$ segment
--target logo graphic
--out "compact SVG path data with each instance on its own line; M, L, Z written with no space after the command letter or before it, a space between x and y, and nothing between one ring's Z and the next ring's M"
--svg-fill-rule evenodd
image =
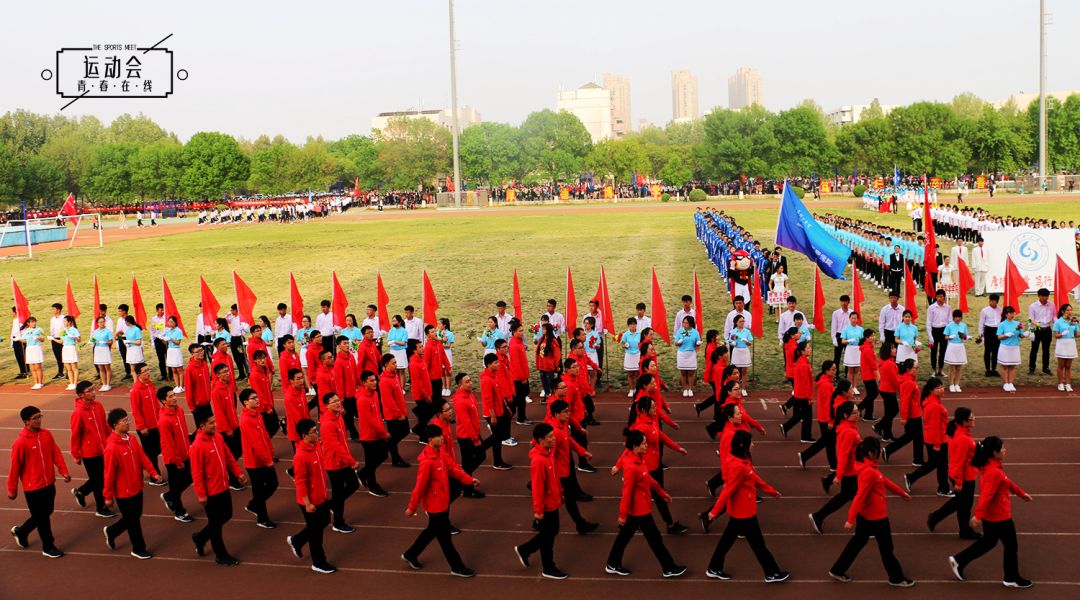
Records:
M1048 245L1044 238L1036 233L1026 232L1015 236L1010 245L1009 254L1014 260L1019 270L1039 270L1046 265L1051 255Z

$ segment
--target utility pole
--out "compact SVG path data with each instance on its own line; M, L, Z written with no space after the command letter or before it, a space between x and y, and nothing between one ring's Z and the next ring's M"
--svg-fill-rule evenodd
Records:
M459 150L459 124L457 98L456 73L456 44L454 18L454 0L448 0L449 8L450 54L450 64L452 127L453 192L455 208L461 208L462 204L461 199L460 165Z
M1046 54L1045 44L1046 40L1046 23L1045 0L1040 0L1040 25L1039 30L1040 34L1039 47L1040 54L1039 59L1039 188L1040 192L1046 188L1047 163L1047 124L1046 101L1046 92L1045 88L1046 76L1045 72Z

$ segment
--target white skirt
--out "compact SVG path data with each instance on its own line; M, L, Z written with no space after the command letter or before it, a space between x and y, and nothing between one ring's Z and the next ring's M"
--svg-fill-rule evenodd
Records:
M76 345L65 345L62 349L62 363L69 364L78 363L78 353Z
M861 357L859 345L853 343L846 346L843 357L844 366L849 367L856 368L861 366ZM896 360L900 361L899 353Z
M453 356L452 349L447 348L443 348L448 361L452 369L454 363L453 360Z
M142 345L137 345L135 346L128 346L126 354L126 363L134 365L139 364L144 362L144 357Z
M948 343L944 357L944 362L946 365L961 366L968 364L965 344L961 343Z
M1016 366L1021 363L1020 352L1020 346L1000 345L998 355L998 364L1005 366Z
M1076 338L1059 338L1056 343L1055 348L1055 357L1067 359L1075 359L1077 356Z
M166 354L166 366L170 368L182 368L184 364L182 353L180 348L168 348Z
M25 350L25 359L27 364L43 364L43 353L42 346L38 345L33 346L27 346Z
M743 368L751 367L752 361L752 356L749 348L733 348L731 351L731 364L736 367Z
M900 345L898 343L897 348L896 363L899 364L903 363L906 359L912 359L918 364L917 355L912 347L906 344Z
M299 357L302 368L306 369L308 366L307 361L306 350L305 348L301 348L298 353L299 353Z
M405 348L400 350L391 350L390 352L395 358L397 362L397 369L403 369L408 368L408 359L407 354Z
M598 353L594 351L588 351L587 349L586 353L587 357L593 362L599 364L598 357ZM591 371L595 370L589 365L588 370Z
M698 366L696 350L684 351L677 351L677 369L683 371L696 371Z
M640 354L636 354L624 353L624 359L623 363L624 371L637 371L640 369L639 362Z
M112 356L110 347L106 346L95 346L93 353L94 365L111 365L112 361Z

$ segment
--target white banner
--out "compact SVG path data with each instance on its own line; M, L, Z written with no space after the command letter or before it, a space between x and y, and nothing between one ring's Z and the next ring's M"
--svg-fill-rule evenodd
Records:
M1053 291L1055 269L1058 254L1072 269L1077 270L1077 260L1073 230L1069 229L1016 229L982 232L987 253L988 269L986 283L988 292L1003 292L1006 261L1006 256L1010 257L1028 283L1028 291L1033 292L1041 287Z

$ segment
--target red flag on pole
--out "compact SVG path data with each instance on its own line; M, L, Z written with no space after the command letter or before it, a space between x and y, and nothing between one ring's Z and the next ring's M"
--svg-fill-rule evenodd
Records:
M71 316L73 319L77 319L81 315L74 297L70 282L68 278L66 285L66 292L65 296L66 300L66 309L67 315Z
M186 330L182 322L181 314L177 306L165 279L162 275L162 288L163 302L165 310L166 322L170 316L175 318L178 326L185 337L187 336Z
M1007 256L1005 274L1005 281L1004 306L1011 306L1019 312L1019 305L1020 297L1027 291L1028 283L1012 260L1011 256Z
M200 284L201 306L203 318L204 326L213 328L216 322L220 305L204 278L200 276Z
M298 328L302 327L302 322L304 313L303 308L304 304L293 274L290 272L290 294L291 314L294 326Z
M423 273L423 319L426 325L437 326L438 322L437 316L437 312L439 305L429 277L425 270Z
M752 316L751 323L751 332L755 338L764 338L764 332L763 328L764 312L760 286L760 277L758 269L754 269L753 287L750 291L751 297L751 307L750 311ZM695 280L695 293L697 293L697 286Z
M519 283L516 269L513 270L513 279L512 302L515 313L513 315L520 320L524 319L523 314L522 301Z
M345 318L348 305L348 301L343 289L339 282L335 271L332 274L332 296L331 301L333 320L334 325L342 328L346 328Z
M700 336L704 339L703 318L703 314L702 299L698 277L695 268L694 273L694 295L695 317L696 328Z
M819 332L826 332L826 324L824 320L824 308L826 300L822 285L819 268L815 268L814 314L813 316L815 329Z
M662 293L654 267L652 271L651 300L652 310L652 326L655 332L670 346L671 344L671 332L667 320L665 307Z
M385 289L381 278L381 274L377 273L377 306L378 310L379 328L386 333L390 330L390 318L388 314L388 309L389 297Z
M93 302L94 324L97 320L100 316L104 316L100 309L100 295L96 273L93 278Z
M861 326L863 322L862 317L861 302L865 300L865 296L863 292L859 273L854 263L852 265L852 293L853 311L858 314L858 322Z
M573 324L577 324L577 313L576 298L572 278L571 268L568 266L567 271L565 319L568 329L568 333L572 331Z
M134 315L136 322L140 328L145 328L147 323L147 317L145 308L137 282L133 272L132 283L132 300Z
M600 302L600 308L602 315L604 329L608 332L615 333L615 327L611 304L610 296L606 279L606 274L603 265L601 265L600 288L601 293Z
M233 272L234 286L237 303L238 312L243 321L251 325L255 323L253 313L254 306L257 300L256 296L250 288L240 277L234 270Z
M928 194L929 186L925 186L924 191L923 216L924 227L926 232L926 237L924 249L924 268L926 273L938 273L938 268L936 259L937 253L935 232L930 212L930 204ZM927 289L928 295L933 296L933 290Z
M13 295L18 319L23 323L32 315L26 298L21 291L13 277L12 280Z
M1080 274L1067 265L1060 255L1058 255L1055 269L1054 292L1054 297L1055 307L1059 308L1064 304L1069 303L1069 293L1075 289L1080 283Z
M905 260L904 272L905 288L904 304L905 308L911 311L913 321L917 320L919 314L917 309L918 299L918 287L912 276L909 266Z
M68 216L73 216L78 214L75 205L73 194L70 192L61 209L60 214ZM72 217L68 222L74 223L76 220Z
M974 286L974 281L973 276L966 262L962 257L958 257L959 261L958 263L959 299L959 304L958 309L965 314L970 311L967 295L968 291Z

